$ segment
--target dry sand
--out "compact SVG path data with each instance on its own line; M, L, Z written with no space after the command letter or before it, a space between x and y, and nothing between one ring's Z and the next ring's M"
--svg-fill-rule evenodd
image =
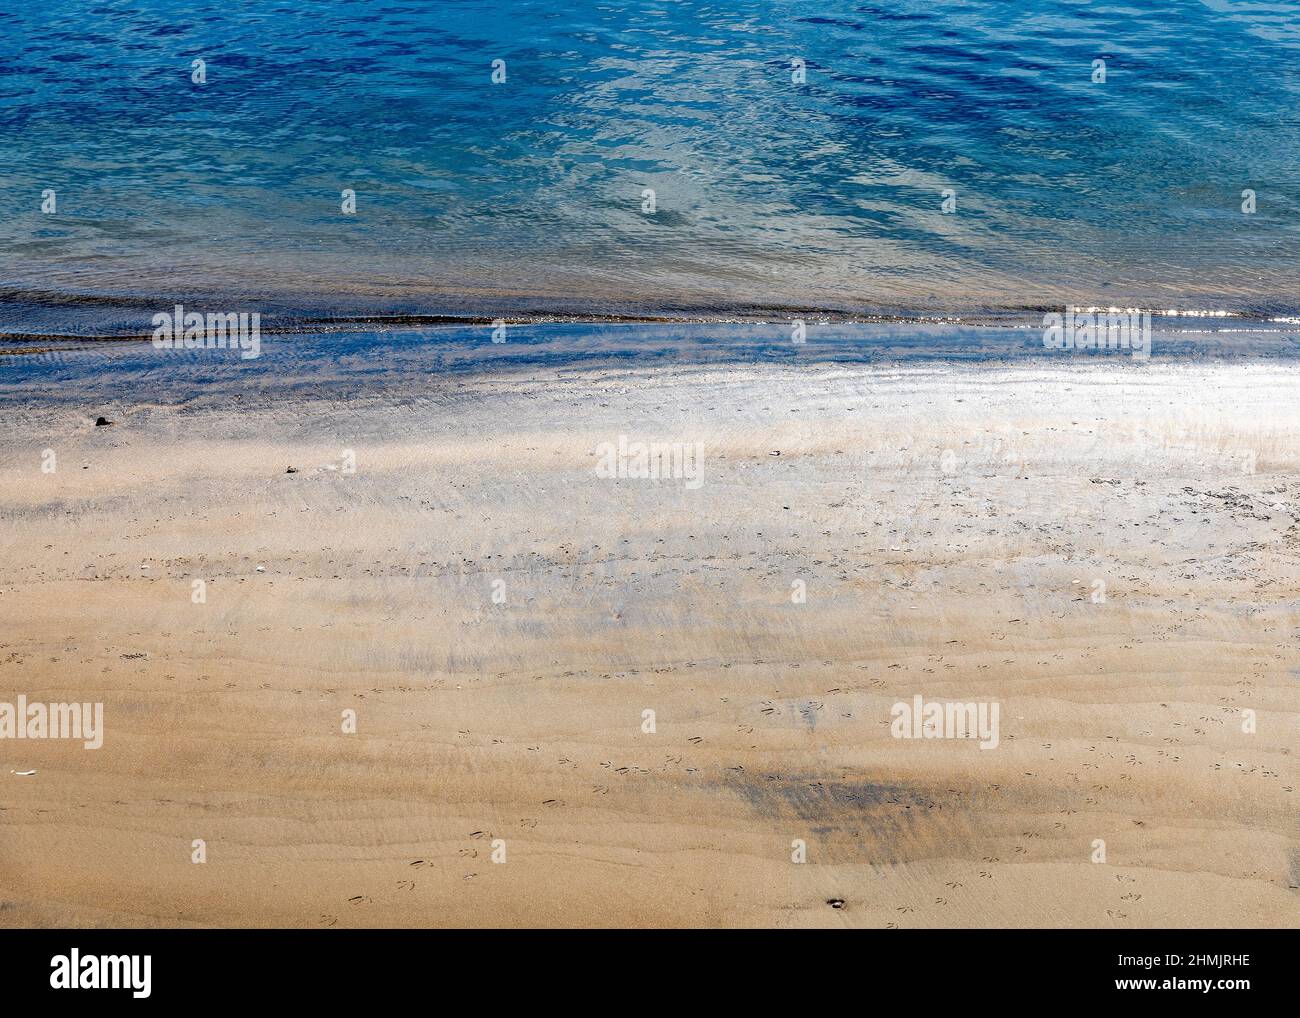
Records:
M0 700L103 701L107 736L97 752L66 741L0 741L0 926L284 926L745 925L768 926L1296 926L1300 876L1295 749L1300 728L1300 372L1286 364L1147 364L1142 371L1062 362L1060 366L693 366L496 373L393 398L264 400L175 408L126 399L95 429L100 406L24 405L0 422ZM1000 704L1000 745L890 737L890 706L916 696ZM618 439L703 442L701 483L596 477L595 447ZM45 448L57 452L57 472L40 471ZM1257 732L1242 732L1243 709L1256 711Z

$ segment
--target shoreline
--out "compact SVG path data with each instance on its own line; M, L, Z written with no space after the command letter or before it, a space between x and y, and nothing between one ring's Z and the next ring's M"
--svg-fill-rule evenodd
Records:
M575 325L770 325L798 319L821 325L933 325L1010 327L1041 322L1042 316L1072 307L1096 312L1142 312L1158 320L1290 324L1300 326L1300 305L1278 298L1232 299L1190 296L1174 302L1136 299L1110 300L1094 295L1060 300L935 302L798 304L733 301L543 300L506 294L480 296L472 302L438 297L381 298L344 295L186 291L169 295L42 290L0 285L0 341L106 341L150 338L150 317L177 304L209 311L259 311L267 334L299 334L357 329L376 331L465 326L570 324ZM85 322L85 330L68 331L68 324Z

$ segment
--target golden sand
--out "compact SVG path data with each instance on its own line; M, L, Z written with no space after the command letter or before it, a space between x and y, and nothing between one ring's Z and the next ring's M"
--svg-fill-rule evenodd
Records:
M0 740L0 926L440 926L1296 926L1300 861L1295 749L1300 728L1300 374L1288 367L1205 363L1117 374L1102 367L681 367L485 376L414 399L272 402L180 409L123 402L106 429L61 409L30 406L1 425L0 699L103 702L104 748L66 741ZM915 697L1000 705L1000 745L890 737L891 706ZM619 439L702 444L699 483L596 476L596 448Z

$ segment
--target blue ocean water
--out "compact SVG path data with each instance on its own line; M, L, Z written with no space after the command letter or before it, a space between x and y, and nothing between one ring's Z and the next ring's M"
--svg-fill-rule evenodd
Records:
M1264 313L1296 308L1300 260L1300 8L1294 2L1019 0L962 3L732 0L647 2L238 2L234 0L8 0L0 23L0 327L54 329L72 297L126 295L147 305L196 294L314 309L493 314L546 310L640 314L783 308L968 310L1118 302L1158 308L1217 307ZM342 211L344 189L355 192L355 215Z

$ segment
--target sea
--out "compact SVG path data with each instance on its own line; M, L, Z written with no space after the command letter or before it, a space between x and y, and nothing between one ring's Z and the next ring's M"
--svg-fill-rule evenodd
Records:
M902 323L960 327L991 318L1016 329L1072 306L1146 309L1161 315L1226 316L1292 332L1300 298L1300 5L1262 0L875 2L412 0L87 0L6 0L0 25L0 353L40 357L66 338L149 336L156 315L180 304L206 313L259 312L268 331L290 336L343 328L362 345L431 328L481 329L498 320L538 329L575 323L769 323L777 335L792 321L867 322Z

